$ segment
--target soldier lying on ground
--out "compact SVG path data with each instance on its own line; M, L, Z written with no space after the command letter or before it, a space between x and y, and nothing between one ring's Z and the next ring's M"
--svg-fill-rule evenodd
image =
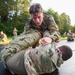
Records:
M38 75L46 73L52 73L53 72L61 66L62 63L63 65L63 61L65 61L69 59L69 57L70 59L72 55L72 51L71 48L65 45L61 46L57 48L54 43L53 41L51 44L45 45L41 44L40 46L33 49L26 50L28 51L23 50L15 54L12 53L12 56L7 57L5 60L3 59L8 69L14 74L14 73L18 74L29 75Z
M1 40L0 41L4 42L7 41L7 35L2 31L0 31L0 36Z

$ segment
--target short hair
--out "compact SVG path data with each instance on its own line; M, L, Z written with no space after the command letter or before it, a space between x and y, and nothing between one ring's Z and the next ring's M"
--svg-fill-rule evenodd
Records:
M63 45L64 46L60 46L59 48L62 54L62 59L65 61L72 57L72 50L69 46Z
M38 3L34 3L36 4L31 5L29 9L29 13L32 14L39 13L37 12L42 12L42 6Z

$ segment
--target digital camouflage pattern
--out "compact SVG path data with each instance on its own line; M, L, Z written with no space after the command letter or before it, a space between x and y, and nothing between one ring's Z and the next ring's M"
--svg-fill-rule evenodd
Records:
M8 45L9 46L7 46L3 49L1 53L2 53L2 59L6 61L6 58L10 56L10 57L14 55L12 54L14 54L22 50L26 50L27 48L32 46L38 42L38 41L41 37L40 33L36 31L34 32L32 32L32 34L21 35L12 40Z
M41 45L40 46L35 48L36 49L32 49L27 51L26 52L24 56L25 60L24 62L26 69L26 70L28 74L29 75L37 75L45 73L49 73L53 72L56 68L60 67L60 66L63 62L62 58L62 54L58 51L59 50L55 48L54 43L50 44L45 46Z

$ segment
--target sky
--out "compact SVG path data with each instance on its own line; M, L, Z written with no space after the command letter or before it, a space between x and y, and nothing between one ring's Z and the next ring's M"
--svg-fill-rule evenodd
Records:
M42 6L44 10L45 10L52 8L56 13L57 11L59 15L60 14L64 12L68 15L70 16L72 26L73 25L75 25L75 6L74 8L75 4L75 0L32 0L32 3L30 4L36 3L40 3Z

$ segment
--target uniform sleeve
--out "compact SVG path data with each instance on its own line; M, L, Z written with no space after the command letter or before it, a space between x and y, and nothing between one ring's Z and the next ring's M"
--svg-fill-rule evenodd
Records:
M50 22L49 22L47 34L45 31L44 36L47 36L53 39L53 41L58 41L60 39L60 35L58 27L54 20L54 19L50 14L50 17L48 17Z
M28 21L24 27L24 30L22 34L21 32L21 35L28 34L38 31L30 27L31 25L30 26L30 21Z
M31 26L27 23L24 27L24 31L19 35L23 35L31 32L32 30L33 29L29 27Z

